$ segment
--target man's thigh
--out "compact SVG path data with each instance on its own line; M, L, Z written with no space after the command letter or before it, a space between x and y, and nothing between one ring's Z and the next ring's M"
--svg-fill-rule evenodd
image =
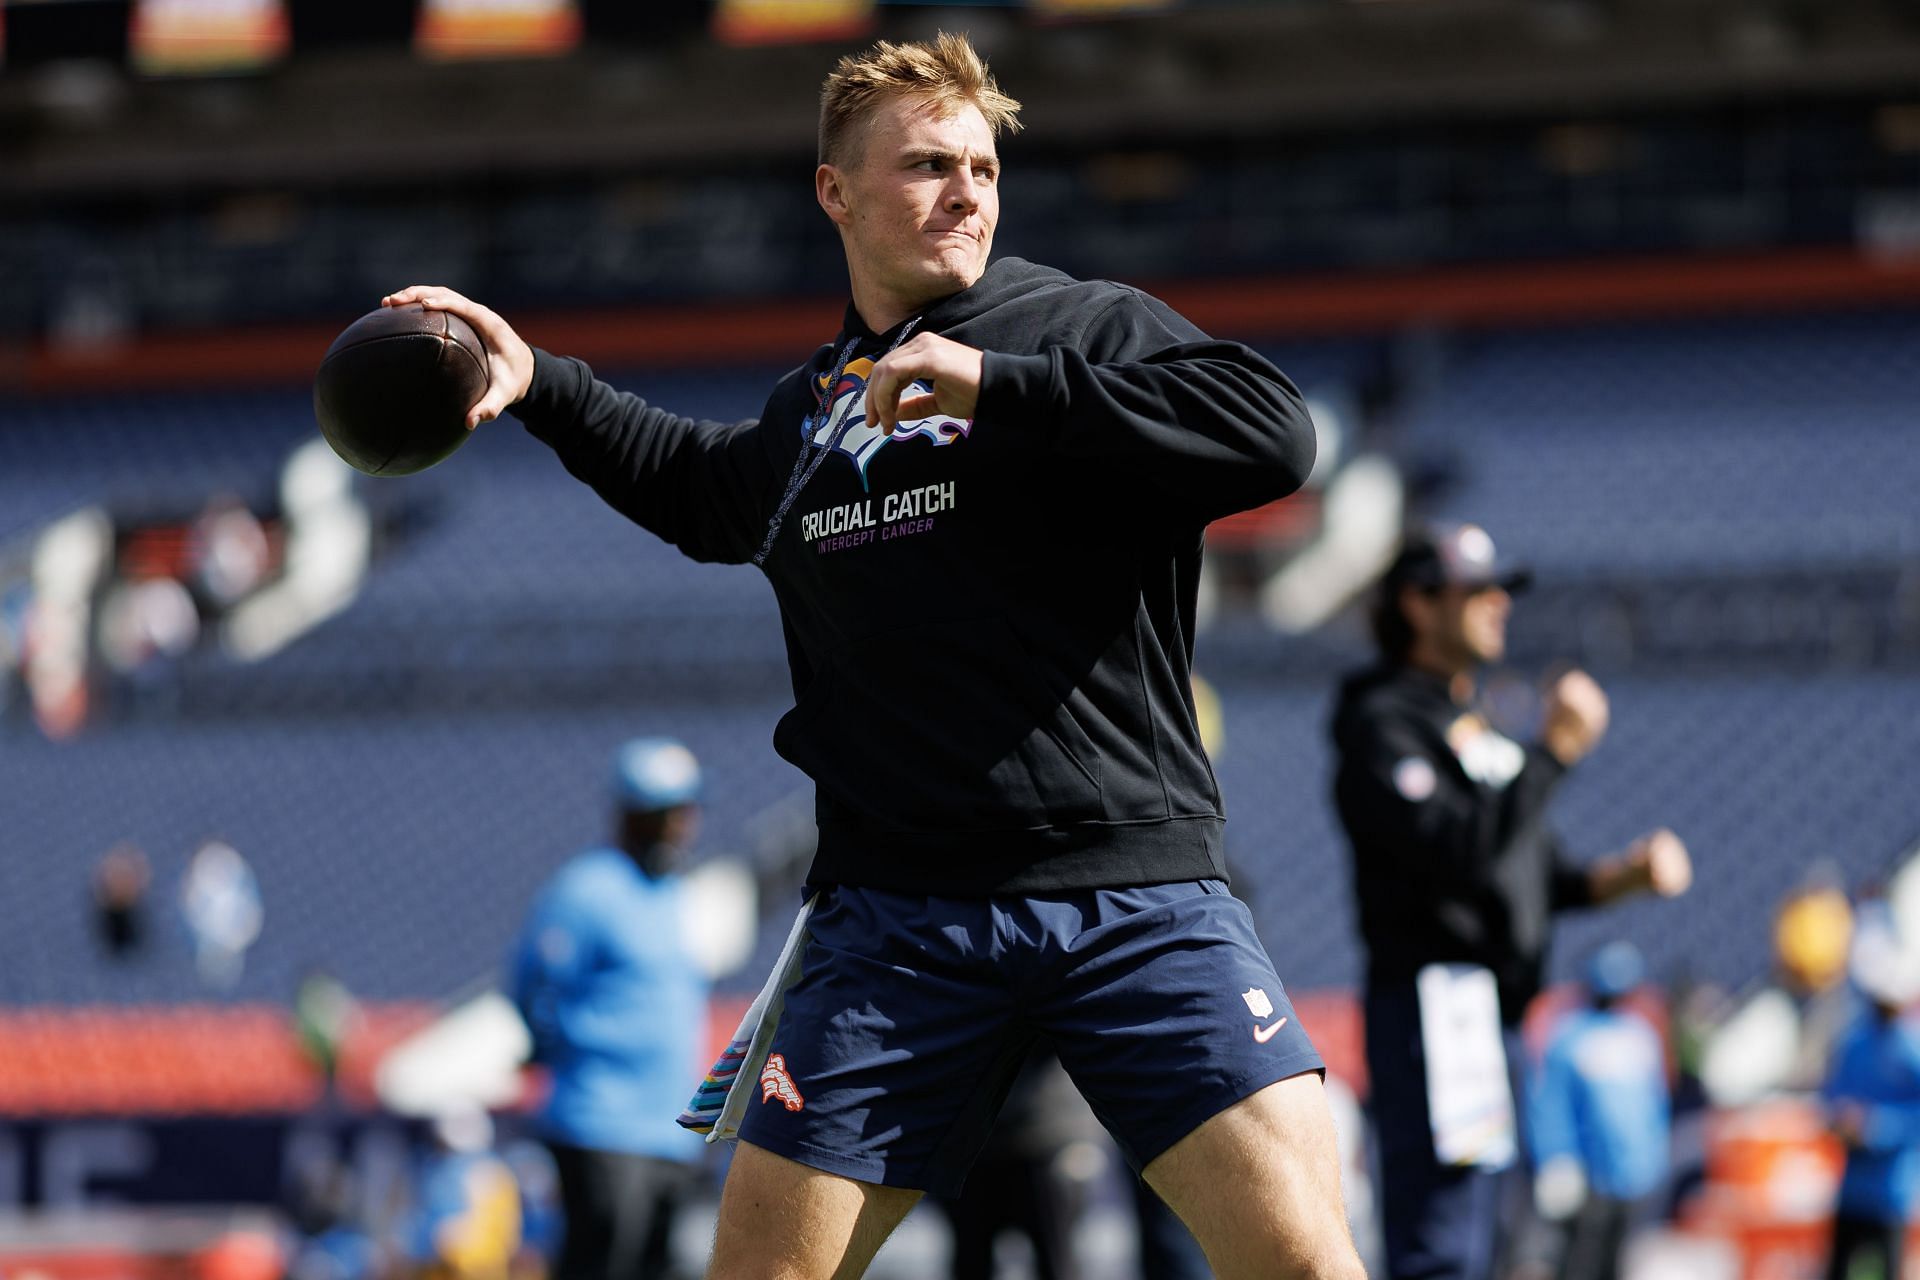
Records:
M1322 1060L1303 1030L1244 905L1215 880L1092 892L1070 901L1034 904L1063 960L1034 994L1033 1020L1056 1045L1060 1059L1133 1168L1141 1169L1212 1117L1279 1080L1325 1069Z
M743 1141L738 1145L723 1190L708 1276L710 1280L853 1280L863 1274L882 1243L921 1196L920 1192L857 1181L802 1165Z
M1062 1061L1126 1156L1189 1225L1221 1278L1361 1275L1345 1221L1333 1124L1320 1077L1323 1063L1304 1033L1244 905L1215 880L1110 890L1033 905L1064 961L1037 1001L1036 1023L1057 1045Z
M1319 1074L1311 1072L1272 1084L1212 1117L1149 1164L1143 1176L1192 1229L1219 1280L1253 1280L1257 1277L1340 1277L1347 1280L1364 1276L1346 1221L1334 1127Z

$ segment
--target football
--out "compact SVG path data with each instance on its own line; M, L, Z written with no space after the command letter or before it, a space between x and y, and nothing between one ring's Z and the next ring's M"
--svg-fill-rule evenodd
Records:
M411 475L444 460L467 440L466 414L485 392L488 381L487 351L475 331L462 319L446 311L411 305L378 308L351 324L331 344L321 362L314 383L314 411L324 437L341 458L362 473L379 476Z

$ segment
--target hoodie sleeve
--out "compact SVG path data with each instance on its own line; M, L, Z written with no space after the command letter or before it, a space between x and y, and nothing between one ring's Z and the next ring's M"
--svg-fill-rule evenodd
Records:
M1299 391L1277 368L1243 344L1213 340L1160 301L1128 288L1093 316L1077 343L1056 345L1031 356L987 352L977 413L1042 426L1060 455L1129 475L1158 494L1175 499L1206 521L1273 501L1299 489L1312 469L1316 445L1313 425Z
M1571 860L1561 842L1555 837L1552 842L1549 884L1551 910L1556 912L1589 907L1595 905L1592 874L1589 868ZM1539 754L1545 755L1544 749L1537 749Z
M764 534L763 499L775 481L754 421L729 425L677 416L596 379L584 362L535 349L535 372L527 395L510 410L534 436L553 448L570 473L591 486L611 507L698 561L743 563L757 550Z

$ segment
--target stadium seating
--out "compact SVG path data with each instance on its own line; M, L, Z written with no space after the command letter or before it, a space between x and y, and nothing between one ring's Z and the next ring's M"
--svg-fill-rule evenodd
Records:
M1584 577L1813 570L1896 564L1920 552L1920 451L1913 447L1911 389L1920 366L1920 315L1910 312L1820 316L1794 320L1692 322L1495 334L1461 339L1448 374L1403 423L1407 443L1417 455L1452 463L1460 480L1440 505L1443 514L1480 521L1547 571Z
M800 775L773 756L769 740L774 707L666 713L632 709L586 716L514 715L121 726L70 744L48 743L13 725L3 741L10 783L0 804L9 849L0 908L0 1005L48 1002L121 1004L239 998L287 1001L306 972L323 968L369 998L446 995L496 971L533 890L564 857L605 839L610 828L609 763L617 743L642 732L678 734L704 761L714 788L704 848L741 849L746 819L803 785ZM260 886L265 923L237 987L210 990L196 974L177 906L180 876L196 843L213 835L228 841L250 861ZM114 961L95 945L87 891L95 857L122 839L141 844L154 866L150 934L142 954Z
M12 850L0 903L0 1003L133 1003L233 997L285 1001L307 969L327 968L361 995L383 999L443 996L493 972L533 889L560 859L604 836L606 758L626 734L677 733L702 757L714 786L702 847L746 851L751 817L803 789L804 779L772 754L769 734L782 702L737 706L630 707L592 714L459 714L379 719L118 726L74 744L47 744L15 727L3 741L11 785L1 806ZM1690 841L1711 896L1682 905L1643 903L1574 923L1562 937L1559 971L1568 974L1589 942L1621 932L1636 939L1663 974L1682 966L1735 985L1766 970L1770 912L1816 861L1830 858L1853 884L1885 870L1915 836L1910 815L1894 802L1920 749L1920 685L1907 675L1858 675L1611 678L1616 726L1603 748L1569 783L1557 820L1576 859L1615 849L1653 825L1671 825ZM1358 976L1344 845L1331 818L1324 724L1331 692L1323 686L1220 683L1228 738L1216 766L1229 805L1229 856L1286 980L1303 990L1351 984ZM211 834L227 839L251 861L260 883L266 924L237 989L209 992L195 975L173 897L192 846ZM145 956L114 962L93 944L86 889L93 857L123 838L143 844L155 865L152 933Z
M1883 137L1870 108L1805 107L1707 119L1680 113L1601 122L1584 131L1497 120L1436 131L1418 125L1265 139L1199 138L1176 144L1046 150L1024 140L1008 145L1010 205L1020 210L1000 231L999 249L1084 274L1109 274L1117 261L1136 279L1243 278L1250 272L1345 269L1852 243L1872 217L1876 191L1910 186L1920 159ZM586 182L522 181L506 189L473 179L452 189L202 194L160 209L106 219L88 207L0 213L0 334L63 334L78 314L97 312L144 331L352 314L402 279L452 279L501 307L573 307L608 302L829 295L842 288L833 232L814 204L803 154L776 166L613 172Z
M262 510L276 503L279 464L297 443L315 434L309 392L280 391L0 399L0 543L84 505L99 504L130 516L191 517L211 495L228 493Z
M600 505L511 422L488 428L445 466L409 481L364 483L384 533L367 587L347 611L255 668L197 655L180 715L146 711L58 745L39 740L17 711L0 722L8 784L0 794L0 1005L287 1000L303 972L323 967L369 998L436 998L492 974L530 893L557 861L603 834L607 752L633 732L680 734L707 763L716 788L704 848L745 850L753 816L805 788L770 749L771 726L787 704L772 592L754 570L693 565ZM1458 481L1441 510L1481 520L1548 573L1573 581L1884 564L1915 552L1917 455L1906 442L1916 318L1884 314L1494 333L1460 340L1398 424L1408 459L1452 457ZM1760 662L1730 669L1600 671L1616 698L1613 735L1569 784L1557 816L1576 857L1607 851L1659 823L1690 840L1711 893L1679 906L1646 903L1574 924L1562 938L1560 973L1602 933L1635 936L1657 965L1740 983L1765 971L1769 911L1816 859L1832 858L1853 882L1885 869L1916 838L1901 769L1920 756L1920 684L1905 667L1809 672ZM1356 632L1337 628L1281 646L1266 636L1202 637L1201 664L1223 697L1228 745L1217 764L1230 812L1229 854L1285 976L1298 989L1345 986L1358 977L1344 850L1330 813L1324 726L1335 670L1365 658ZM313 430L304 392L21 400L0 407L0 540L82 502L189 515L212 489L271 504L279 461ZM193 844L216 834L235 844L258 873L267 924L235 989L211 993L194 972L173 898ZM94 858L120 839L140 843L154 860L154 930L143 960L112 962L92 940L86 885ZM753 415L773 370L619 378L664 403L723 420ZM1307 386L1358 386L1381 373L1381 344L1326 340L1270 352Z

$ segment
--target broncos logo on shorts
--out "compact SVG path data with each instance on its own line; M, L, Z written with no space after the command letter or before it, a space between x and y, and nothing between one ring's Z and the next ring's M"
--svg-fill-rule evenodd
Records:
M870 424L866 411L866 391L874 360L863 358L849 362L832 393L832 404L825 421L814 432L813 443L824 446L829 444L845 422L848 426L836 449L853 461L865 486L868 463L889 442L920 436L932 440L935 445L946 445L969 435L973 422L940 415L898 423L890 434ZM931 384L923 380L913 383L909 393L931 391ZM825 394L826 375L816 379L816 391Z
M788 1071L783 1054L774 1053L769 1056L759 1076L763 1103L777 1098L788 1112L798 1112L804 1108L805 1101Z

